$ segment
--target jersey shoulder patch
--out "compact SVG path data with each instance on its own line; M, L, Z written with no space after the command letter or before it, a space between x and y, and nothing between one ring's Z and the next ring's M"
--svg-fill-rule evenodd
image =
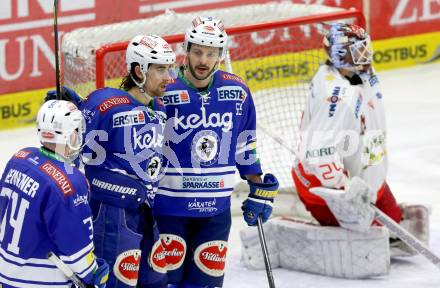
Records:
M42 163L39 168L59 189L65 197L75 194L75 190L69 177L73 177L72 176L68 176L65 170L60 168L56 164L49 160L45 161L47 162Z
M229 81L236 84L237 83L239 83L247 87L245 81L240 77L234 74L223 71L219 71L219 76L222 81Z
M30 150L25 148L25 149L20 150L15 153L13 157L16 158L21 159L25 159L33 152L31 151Z
M128 105L134 104L129 94L125 91L119 89L111 88L103 88L93 92L89 95L81 108L83 109L96 110L102 115L115 108L120 106L130 104Z

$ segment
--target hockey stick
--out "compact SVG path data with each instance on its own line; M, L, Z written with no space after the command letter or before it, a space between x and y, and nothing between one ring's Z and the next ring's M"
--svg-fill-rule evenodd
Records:
M80 279L71 269L71 268L66 265L63 261L52 252L49 252L47 256L47 257L64 275L73 282L74 285L79 288L87 288L87 287Z
M55 74L56 79L56 83L57 99L61 99L61 84L60 77L61 79L60 72L60 63L59 59L60 55L59 53L58 24L58 0L54 0L54 17L53 15L54 21L54 41L55 47L54 45L55 53L55 64L56 76Z
M264 231L263 229L261 216L258 216L257 220L259 237L262 249L265 266L268 280L270 288L275 288L275 285L271 266L265 238Z
M374 205L372 203L371 206L375 212L375 219L383 225L406 244L414 250L423 256L440 269L440 258L431 251L426 245L411 234L401 226Z
M258 230L260 242L262 249L265 266L268 280L270 288L275 288L275 285L271 266L265 238L264 233L261 216L260 215L257 219L258 226ZM226 52L225 61L225 65L226 69L229 73L233 73L229 51L227 48Z

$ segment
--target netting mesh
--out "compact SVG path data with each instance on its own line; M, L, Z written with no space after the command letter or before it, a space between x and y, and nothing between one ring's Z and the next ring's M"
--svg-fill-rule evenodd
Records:
M134 35L149 33L163 36L183 33L185 29L196 15L209 15L223 19L230 38L229 43L229 56L226 60L225 70L231 70L245 81L251 90L257 111L257 123L258 149L265 172L270 172L278 176L282 188L289 189L293 188L290 172L294 157L290 150L294 149L297 142L301 112L304 106L310 79L325 59L325 52L321 49L324 24L317 17L312 24L302 25L292 22L280 28L269 27L258 31L229 33L228 28L247 24L276 21L298 17L340 11L342 9L315 5L303 5L287 3L270 3L272 4L249 5L225 9L212 10L201 13L190 13L178 14L171 12L149 19L90 28L79 29L64 36L62 48L64 63L64 83L85 96L96 88L96 64L95 51L102 46L130 40ZM118 87L122 78L126 73L125 50L120 50L107 53L104 59L104 74L97 76L105 79L105 86ZM178 56L178 62L184 54L181 43L170 43Z

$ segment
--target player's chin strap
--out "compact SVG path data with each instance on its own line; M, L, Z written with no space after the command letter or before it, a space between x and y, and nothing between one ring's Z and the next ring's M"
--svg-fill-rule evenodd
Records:
M78 149L72 151L67 157L67 159L69 159L72 163L78 157L80 157L81 162L83 158L83 154L82 156L81 152L86 145L87 145L90 140L91 139L87 139Z
M137 80L133 77L132 73L129 74L131 78L138 88L141 94L144 96L148 103L153 97L146 92L144 88L144 86L146 82L147 79L146 74L145 72L141 71L142 77L143 75L143 79L141 82L135 81Z

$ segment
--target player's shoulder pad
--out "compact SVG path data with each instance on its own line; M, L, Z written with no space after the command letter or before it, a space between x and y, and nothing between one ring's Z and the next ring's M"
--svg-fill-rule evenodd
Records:
M7 165L11 164L12 165L21 165L19 166L25 165L27 165L23 163L23 161L28 162L35 162L34 159L33 154L34 156L38 152L38 148L32 147L27 147L19 150L12 155L7 164Z
M88 191L88 186L87 181L84 175L75 167L70 167L66 169L63 164L58 163L49 159L44 160L46 161L41 161L39 168L41 172L49 182L53 184L60 193L65 197L73 196L79 192L82 192L83 190Z
M247 90L247 85L245 81L240 77L234 74L226 72L227 71L218 70L217 74L216 76L221 80L223 85L228 85L226 84L235 85L239 85L246 88Z
M116 107L127 106L127 105L131 106L135 103L129 93L125 91L120 89L110 88L109 87L96 90L89 95L84 103L81 108L82 109L96 110L102 115L107 113L110 111L115 109Z
M165 108L164 101L162 97L154 97L153 100L153 110L156 110L154 111L165 113Z
M339 72L332 66L325 64L324 64L319 67L317 71L313 77L313 82L315 82L317 86L320 83L329 83L337 81L340 79L339 74Z
M180 78L180 76L174 79L170 79L166 87L166 91L171 91L180 89L187 88L187 86L185 82Z
M27 147L19 150L13 154L12 159L19 160L24 160L30 158L32 155L33 154L38 151L38 148L32 147Z

